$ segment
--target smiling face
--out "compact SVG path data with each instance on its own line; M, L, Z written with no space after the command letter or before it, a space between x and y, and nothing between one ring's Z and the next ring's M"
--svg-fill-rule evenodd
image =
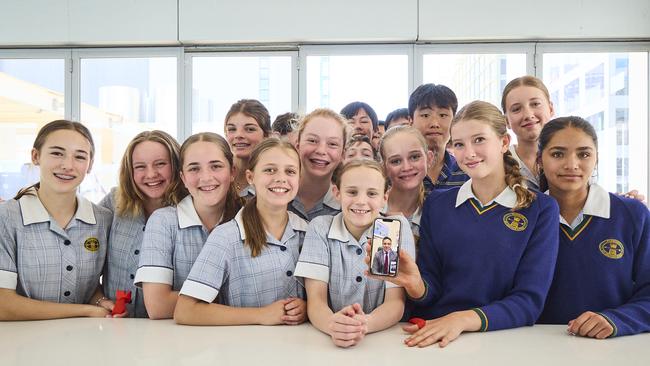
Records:
M516 135L518 140L525 141L537 141L542 128L552 117L554 113L553 105L547 98L543 91L535 87L523 85L512 89L507 95L505 99L505 115L507 119L508 125Z
M582 130L572 127L568 127L556 132L543 150L541 156L541 164L551 192L574 192L587 189L589 181L597 162L597 150L592 138Z
M430 150L442 151L445 148L450 136L450 127L453 116L453 112L451 108L443 108L441 107L433 106L431 107L425 107L416 109L414 113L413 122L413 127L417 128L420 131L427 141Z
M91 146L88 140L78 132L70 130L57 130L48 135L40 150L32 149L32 163L40 167L40 184L41 188L56 193L74 193L89 171L92 164L91 153Z
M162 198L172 181L173 175L172 167L169 153L165 146L157 142L149 141L143 141L135 146L133 150L132 159L133 179L137 188L143 195L145 200L158 200Z
M355 237L359 236L372 225L373 220L379 216L379 213L386 203L387 198L387 194L384 189L385 185L385 179L379 171L368 167L360 166L344 171L340 178L340 182L339 187L334 187L333 192L336 199L340 202L345 224L347 228Z
M242 159L248 159L252 151L264 138L264 132L255 119L242 113L237 113L228 119L225 126L226 138L235 157Z
M225 204L229 188L231 183L234 179L234 171L220 147L216 143L205 141L197 141L185 149L183 159L183 164L181 175L181 179L191 195L195 206L199 206L210 207Z
M298 149L304 172L304 173L314 177L329 179L333 173L334 169L338 166L343 157L344 138L342 128L338 121L324 116L315 116L305 125L300 137Z
M488 123L478 120L471 119L469 120L461 120L452 127L452 138L451 142L454 155L461 169L475 181L480 180L497 175L500 178L505 176L503 155L508 149L510 140L508 135L500 137Z
M246 175L248 182L254 186L256 194L258 205L275 209L284 207L285 210L288 203L294 199L298 191L299 186L300 166L299 158L295 151L280 147L273 147L261 153L252 171L247 169Z
M382 242L383 249L385 252L389 252L391 249L391 247L392 243L390 238L384 238Z
M393 189L404 191L418 189L427 173L428 164L433 158L433 153L425 149L420 141L412 133L402 132L391 136L387 139L385 139L383 147L384 165L387 176L392 184Z
M368 137L372 142L373 134L373 127L371 119L363 108L360 108L352 118L348 122L352 131L353 136L360 135L364 135Z

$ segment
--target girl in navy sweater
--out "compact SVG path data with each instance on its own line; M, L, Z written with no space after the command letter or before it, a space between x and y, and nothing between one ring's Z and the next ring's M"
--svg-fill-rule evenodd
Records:
M560 244L555 276L539 323L568 324L568 333L600 339L617 336L634 334L650 330L650 212L641 202L607 192L595 183L588 184L597 162L597 135L593 127L581 117L562 117L549 122L543 129L540 136L541 187L558 201L560 209Z
M517 164L508 151L510 139L507 133L505 117L494 105L476 100L464 107L455 117L451 126L451 138L452 150L460 166L472 178L461 187L432 192L425 201L421 222L419 251L416 266L411 258L401 253L400 274L393 281L403 286L414 306L413 315L427 320L403 328L412 335L405 340L406 345L421 347L436 343L443 347L466 331L484 331L511 328L533 324L541 312L552 278L558 248L558 207L554 200L526 189Z

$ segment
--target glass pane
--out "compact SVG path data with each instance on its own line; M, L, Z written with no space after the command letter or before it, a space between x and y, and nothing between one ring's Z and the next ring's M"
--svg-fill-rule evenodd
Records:
M423 83L429 83L442 84L452 89L457 96L459 103L459 108L468 103L475 100L482 100L490 102L500 108L502 90L509 81L515 78L526 74L526 54L428 54L423 56Z
M638 189L647 193L648 155L647 141L648 129L648 52L633 52L631 53L563 53L543 54L543 78L555 107L556 116L576 115L587 119L594 127L598 134L600 148L597 177L598 182L608 190L614 192L627 192L632 189Z
M96 146L97 153L92 171L81 186L82 194L94 201L100 200L116 184L120 161L128 143L140 131L157 129L163 130L175 137L177 130L177 62L175 57L153 57L151 58L94 58L81 60L81 120L91 129Z
M291 56L269 56L259 57L255 56L233 57L200 56L193 57L192 66L192 132L212 131L224 135L224 118L233 103L241 99L256 99L263 103L269 111L272 122L277 115L292 111L292 79Z
M64 118L64 112L65 64L63 59L0 59L0 136L4 136L0 145L0 199L11 199L19 189L39 180L39 173L37 168L31 164L30 151L37 132L45 124L53 120Z
M327 107L339 112L344 106L351 102L360 101L368 103L376 112L379 119L383 120L387 114L396 109L407 107L409 94L408 87L408 55L352 55L350 56L307 56L306 84L307 96L307 112L319 107Z

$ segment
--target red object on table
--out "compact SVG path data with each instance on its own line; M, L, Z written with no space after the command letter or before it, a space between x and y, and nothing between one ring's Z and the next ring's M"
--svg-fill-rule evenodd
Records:
M112 315L116 315L124 313L126 310L126 303L132 302L131 301L131 291L127 291L117 290L116 293L116 299L115 304L112 311Z
M422 329L426 324L426 322L424 319L415 317L413 317L408 320L409 323L417 325L418 329Z

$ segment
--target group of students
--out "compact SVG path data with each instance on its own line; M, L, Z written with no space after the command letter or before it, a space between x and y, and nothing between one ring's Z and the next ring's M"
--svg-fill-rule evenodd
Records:
M142 132L129 143L121 163L118 185L97 206L77 195L78 186L92 166L95 146L88 130L80 123L60 120L49 123L39 131L32 150L33 163L40 166L41 182L20 191L15 198L0 205L0 320L48 319L87 316L174 318L177 323L194 325L299 324L308 320L341 347L357 345L367 334L385 329L404 319L414 323L405 326L407 346L447 345L463 332L505 329L539 323L568 324L569 333L598 339L650 331L650 212L640 201L612 194L590 181L598 156L597 135L590 123L576 116L555 118L548 91L539 79L529 76L513 79L504 90L501 110L487 102L473 101L459 110L454 92L442 85L426 84L416 88L409 100L409 116L387 129L373 147L377 116L367 104L355 102L338 112L319 108L304 116L296 125L295 140L273 138L268 110L256 100L240 100L231 107L225 119L225 138L209 132L192 135L181 146L164 131ZM373 220L384 215L401 220L399 270L395 278L368 274ZM124 313L113 314L117 290L132 292ZM509 127L517 137L518 145L510 146Z

